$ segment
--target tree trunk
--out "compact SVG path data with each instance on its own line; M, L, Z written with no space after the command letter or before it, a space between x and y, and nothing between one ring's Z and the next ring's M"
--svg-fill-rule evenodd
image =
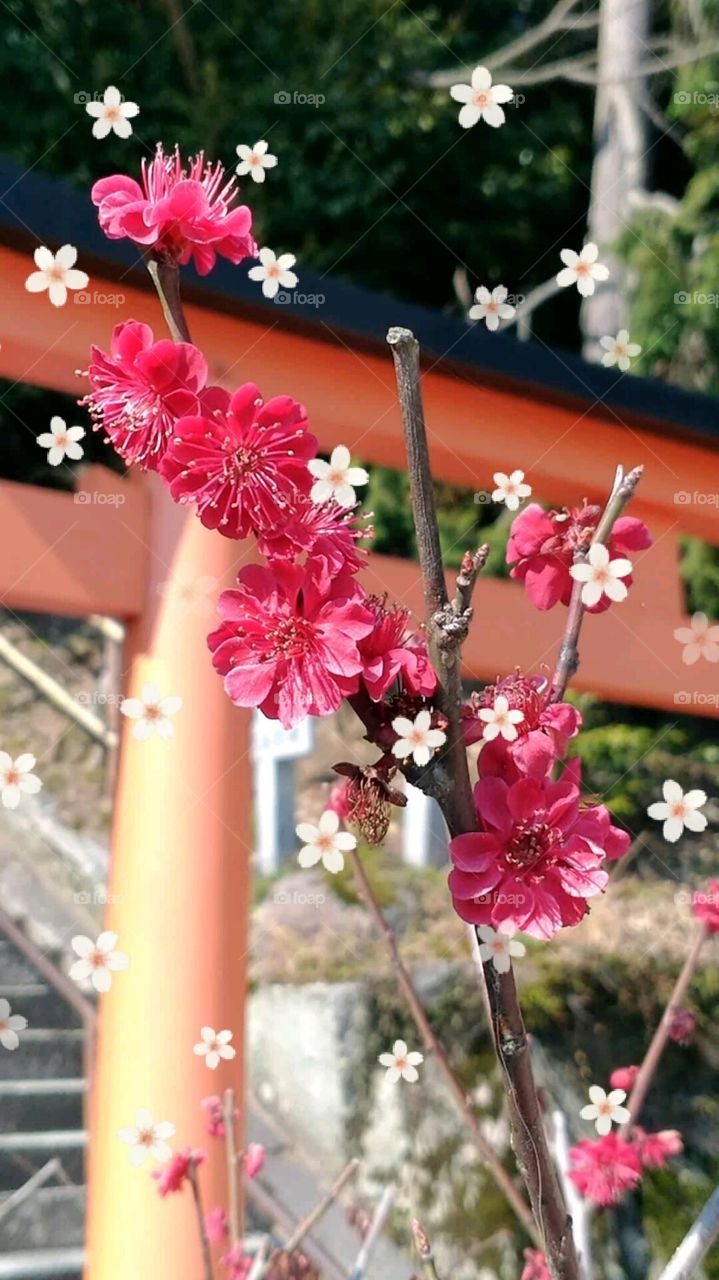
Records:
M602 0L598 44L598 83L595 106L594 135L595 144L587 238L601 246L601 261L610 267L610 278L582 306L583 351L586 358L596 360L601 357L600 336L613 335L627 323L626 294L623 268L611 250L631 217L631 193L646 186L646 121L639 104L639 96L645 81L633 75L638 65L647 60L647 41L650 29L651 0Z

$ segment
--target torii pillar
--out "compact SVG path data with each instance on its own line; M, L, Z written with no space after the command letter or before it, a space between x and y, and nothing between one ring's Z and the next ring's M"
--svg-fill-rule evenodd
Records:
M216 622L192 607L187 595L199 578L216 577L218 587L207 596L212 607L219 591L231 585L249 547L206 530L192 513L173 504L165 487L154 476L146 478L147 498L145 609L129 627L125 696L139 697L143 684L152 680L163 694L183 697L172 740L135 741L130 720L124 722L114 826L106 928L118 932L118 948L130 954L130 969L114 975L111 991L100 998L99 1035L90 1110L89 1201L85 1280L160 1280L196 1280L202 1269L197 1227L189 1189L161 1200L150 1174L154 1162L132 1169L117 1130L133 1124L137 1108L148 1107L156 1121L169 1120L176 1126L173 1149L203 1147L208 1159L199 1172L206 1210L227 1202L223 1142L208 1137L200 1101L231 1086L243 1097L243 1033L252 811L249 714L232 706L212 665L205 638ZM233 1030L237 1057L212 1071L192 1052L202 1026Z

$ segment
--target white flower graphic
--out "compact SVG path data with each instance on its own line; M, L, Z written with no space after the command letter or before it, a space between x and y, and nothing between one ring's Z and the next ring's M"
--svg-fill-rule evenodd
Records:
M136 1112L134 1126L122 1128L118 1131L119 1139L130 1146L129 1161L133 1167L141 1167L150 1155L159 1163L165 1163L171 1159L172 1151L166 1140L175 1135L175 1125L167 1121L154 1123L151 1112L143 1107Z
M589 1088L590 1103L584 1106L580 1113L581 1118L589 1120L595 1120L595 1127L598 1134L605 1136L610 1132L613 1122L621 1125L627 1123L631 1118L628 1110L621 1105L626 1097L626 1092L621 1089L612 1090L608 1095L601 1087L594 1085Z
M411 757L417 766L427 766L432 755L446 740L446 734L441 730L431 728L431 712L425 708L417 714L414 721L402 716L396 717L392 722L392 727L399 737L392 747L393 754L403 760Z
M37 794L42 786L41 780L31 772L36 763L36 757L30 753L24 753L14 759L5 751L0 751L0 799L4 807L11 809L17 808L22 794Z
M261 183L265 182L265 170L277 166L278 160L275 155L268 153L268 144L266 140L260 140L251 147L240 143L236 148L237 155L241 158L236 167L236 172L238 176L250 175L255 183Z
M556 276L556 281L560 288L576 284L581 296L590 296L594 293L596 281L605 281L609 276L609 269L597 261L599 249L595 243L587 242L579 254L569 249L563 249L560 253L560 257L565 266Z
M459 114L459 123L464 128L470 128L481 120L493 127L500 127L505 121L505 112L499 104L509 102L513 96L513 90L506 84L492 84L492 75L485 66L477 66L472 73L470 86L463 84L455 84L450 89L450 95L456 101L464 104Z
M85 289L89 281L88 275L75 267L78 251L71 245L65 244L54 255L46 246L39 246L34 252L34 260L38 270L30 274L25 281L25 289L32 293L36 293L48 290L50 302L58 308L66 303L68 289Z
M641 345L630 341L627 329L622 329L617 334L615 338L604 336L600 338L600 344L605 349L605 353L602 357L602 364L607 367L617 365L620 371L625 372L630 368L631 360L639 355L642 349Z
M173 610L176 610L178 618L194 615L203 618L214 618L216 615L214 598L219 585L218 578L207 575L198 576L185 564L180 562L172 578L164 581L157 586L158 594L164 599L172 603Z
M497 331L500 319L510 319L515 315L516 309L513 305L507 303L508 290L504 285L498 285L491 291L484 286L479 286L475 292L475 304L469 310L468 315L471 320L485 320L487 328L492 331Z
M201 1040L193 1046L193 1052L198 1056L204 1056L207 1067L213 1070L217 1069L221 1059L230 1060L236 1056L236 1049L229 1044L233 1037L233 1033L226 1029L216 1033L214 1029L208 1026L203 1026L200 1033Z
M298 855L298 861L301 867L306 868L314 866L321 860L325 868L333 874L340 872L344 865L344 852L348 852L356 848L357 841L353 834L339 830L339 818L335 810L327 809L322 813L317 826L307 823L300 823L296 828L296 834L305 843Z
M410 1083L415 1083L420 1078L416 1067L423 1062L423 1055L417 1051L408 1051L407 1043L402 1040L395 1040L392 1051L380 1054L378 1058L379 1063L387 1069L385 1079L391 1083L397 1083L401 1078Z
M698 833L706 829L708 819L699 811L707 801L707 794L699 788L685 793L679 784L670 778L663 783L662 789L664 801L651 803L647 811L649 817L663 822L663 838L671 843L675 843L681 836L685 828L691 832Z
M574 563L570 569L571 576L577 581L583 583L581 594L582 603L587 607L594 607L604 594L613 602L623 601L628 593L627 586L621 579L632 573L632 565L629 560L621 559L610 560L608 548L604 544L596 542L590 546L586 562Z
M295 265L296 259L294 255L287 253L277 257L274 251L266 247L259 250L260 265L251 268L248 273L250 279L262 282L262 291L264 296L268 298L274 298L281 287L291 289L295 288L298 283L298 276L290 269Z
M126 970L129 965L129 957L126 953L115 950L118 939L117 934L111 931L103 931L94 943L88 936L78 935L72 938L71 945L79 959L73 963L69 971L69 976L80 983L89 979L97 992L106 992L111 989L112 973Z
M531 486L524 482L525 473L521 470L515 470L510 475L500 472L494 474L493 479L496 487L492 494L492 500L497 503L504 502L508 510L516 511L524 498L531 496L532 490Z
M310 460L307 465L310 473L316 478L309 495L314 503L320 504L332 498L342 508L350 508L356 503L357 497L354 486L364 486L370 478L364 468L351 466L351 456L346 446L338 445L333 449L329 462L318 458Z
M27 1020L24 1016L11 1013L11 1006L7 999L0 997L0 1045L11 1052L19 1047L19 1039L18 1032L24 1030L28 1025Z
M48 464L55 467L64 461L65 456L73 461L79 461L83 456L83 448L77 442L85 436L85 429L79 426L72 426L68 428L64 420L58 416L52 416L50 423L50 431L41 434L36 438L39 446L48 450Z
M114 86L108 86L104 92L102 102L93 101L86 104L86 112L96 120L92 127L92 134L97 139L105 138L111 131L123 139L130 137L133 131L129 120L139 114L139 105L133 102L124 101L118 89Z
M498 973L506 973L510 970L511 957L520 958L526 954L526 947L522 942L514 940L515 926L510 922L504 921L496 932L491 926L478 926L477 932L481 941L479 948L480 957L483 963L491 960Z
M500 736L507 741L514 741L518 736L517 725L523 722L525 718L523 711L516 709L510 709L508 700L504 694L496 695L492 708L480 708L479 717L484 722L483 737L485 741L491 741Z
M719 662L719 625L711 623L703 612L696 612L692 615L690 626L677 628L674 632L674 638L685 646L682 653L682 661L689 666L695 664L701 656L711 663Z
M174 733L174 726L170 718L182 708L182 698L175 695L162 697L157 686L151 682L145 684L142 689L141 699L131 698L123 700L120 707L121 713L135 721L132 730L132 736L139 741L147 741L155 731L161 739L170 739Z

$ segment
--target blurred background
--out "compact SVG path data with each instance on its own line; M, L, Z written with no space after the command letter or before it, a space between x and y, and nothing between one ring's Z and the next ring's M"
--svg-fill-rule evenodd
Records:
M159 139L234 166L236 145L266 138L280 162L263 187L244 183L259 242L295 253L301 268L464 321L476 286L505 284L530 303L514 339L600 360L599 337L626 328L642 349L631 371L711 397L719 390L719 4L714 0L446 2L368 0L194 1L5 0L0 18L0 93L4 98L1 160L87 190L100 175L135 171ZM465 1136L439 1078L427 1071L427 1092L385 1089L376 1058L396 1037L417 1040L350 874L298 871L292 833L295 821L314 821L328 798L337 759L366 759L360 730L347 707L289 745L257 731L258 787L279 787L277 821L258 805L248 1013L248 1081L251 1124L276 1152L274 1193L291 1198L297 1175L317 1178L361 1153L347 1238L355 1239L385 1186L397 1186L387 1239L406 1256L408 1205L420 1211L445 1274L456 1280L515 1280L524 1239ZM718 804L710 801L710 831L667 846L645 812L667 775L717 795L719 744L710 718L605 702L588 692L574 696L586 722L578 743L588 792L599 794L637 839L582 931L566 931L551 948L532 947L520 981L540 1074L568 1114L575 1117L589 1084L640 1058L685 953L688 913L676 904L716 869ZM0 747L15 756L31 738L42 762L43 792L16 817L0 809L0 906L45 954L59 956L71 930L91 933L102 925L117 758L124 629L116 619L63 617L0 610ZM72 1250L83 1239L81 1069L79 1021L13 938L0 932L0 995L33 1001L34 1025L45 1030L24 1070L57 1083L27 1099L10 1054L0 1061L7 1105L0 1104L0 1198L51 1159L60 1159L63 1173L17 1215L0 1216L0 1277L32 1274L2 1264L28 1247ZM600 1221L609 1277L645 1277L652 1257L666 1257L705 1200L719 1173L717 967L706 960L692 985L690 1042L670 1045L647 1105L647 1128L680 1128L686 1152ZM363 850L373 886L493 1145L512 1161L482 1006L461 923L449 911L441 833L417 859L398 819L383 850ZM35 441L54 413L87 426L84 461L123 471L70 396L9 379L0 381L0 478L69 491L77 480L71 463L52 469ZM441 482L436 488L447 564L456 567L466 546L490 542L489 576L502 577L510 514L472 499L472 489ZM469 149L447 91L481 62L521 95L509 129L482 129L481 148ZM405 472L373 465L364 508L373 512L376 551L413 560L416 552ZM719 620L719 554L714 544L683 537L680 570L686 612ZM611 286L582 306L576 291L552 288L560 248L597 239L613 269ZM92 139L83 105L110 83L141 107L130 141ZM88 732L41 686L36 667L57 682L76 705L91 704L104 732ZM291 1054L280 1034L289 1018L297 1030ZM719 1277L717 1256L704 1264L708 1280Z

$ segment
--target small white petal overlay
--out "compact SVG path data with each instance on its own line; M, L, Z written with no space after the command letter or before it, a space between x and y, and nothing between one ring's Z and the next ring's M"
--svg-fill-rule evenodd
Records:
M509 102L513 96L513 90L506 84L492 84L492 75L485 66L477 66L472 73L471 85L459 84L451 86L450 95L456 101L464 104L459 114L459 123L464 128L470 128L481 120L493 127L500 127L505 121L505 113L499 104Z
M561 288L576 284L580 294L585 297L594 294L596 281L605 281L609 276L609 269L597 261L599 249L595 243L587 242L579 254L569 249L561 250L560 257L565 266L556 276L556 282Z
M662 790L665 801L655 802L649 806L647 812L650 817L663 822L663 836L666 841L674 844L681 836L685 828L689 831L696 833L702 832L706 829L708 820L704 814L698 811L707 803L707 794L702 789L695 789L685 793L681 787L675 780L667 779L663 784Z
M93 136L97 139L105 138L111 131L123 139L130 137L133 131L129 120L139 114L139 107L135 102L124 101L118 89L114 86L108 86L104 92L102 101L93 101L86 104L86 112L95 119L92 129Z
M303 842L303 846L298 855L299 865L304 868L312 867L321 861L326 870L334 874L340 872L344 866L344 853L356 848L357 840L351 833L339 831L339 817L333 810L327 809L322 813L317 826L307 823L300 823L296 828L296 834Z
M674 632L674 638L684 646L682 653L682 661L689 666L694 665L701 657L711 663L719 662L719 625L711 623L703 612L697 612L692 615L690 626L677 628Z
M129 1161L133 1167L141 1167L150 1155L159 1163L166 1163L171 1159L172 1151L167 1140L175 1134L175 1125L166 1121L155 1123L149 1110L142 1108L136 1112L134 1125L120 1129L118 1133L119 1139L130 1146Z
M110 931L103 931L94 943L88 936L78 935L72 938L71 945L79 959L73 963L69 971L69 976L80 983L89 980L97 992L108 992L112 983L112 973L126 970L129 965L129 955L116 949L118 938L117 933Z
M351 456L346 446L338 445L333 449L329 462L321 459L313 459L308 462L308 470L316 478L310 493L311 501L320 504L332 498L342 508L350 508L356 503L357 497L354 486L364 486L370 478L365 468L351 466Z
M441 730L431 728L431 711L424 709L418 713L414 721L402 716L396 717L392 722L392 727L399 737L392 747L393 754L400 759L407 759L411 757L417 766L426 766L434 752L446 742L446 734Z
M496 487L492 494L492 500L497 503L503 502L509 511L516 511L520 505L520 501L532 495L532 487L523 481L525 473L521 470L515 470L509 475L499 472L492 475Z
M0 799L4 807L11 809L17 808L23 794L37 794L42 786L41 780L31 772L36 763L36 757L30 753L24 753L14 759L6 751L0 751Z
M518 736L517 725L523 722L525 718L524 713L518 709L510 709L508 700L505 695L497 695L492 708L482 708L479 712L479 717L484 723L483 737L485 741L490 741L500 736L507 741L514 741Z
M25 289L32 293L38 293L48 289L50 302L58 308L66 303L68 289L85 289L89 282L88 274L75 268L77 249L66 243L54 255L46 246L39 246L34 252L34 259L37 270L29 275L25 281Z
M608 1095L601 1087L594 1085L589 1088L590 1104L583 1107L580 1113L581 1118L595 1121L595 1127L598 1134L605 1136L610 1132L613 1122L620 1125L627 1123L630 1119L630 1113L622 1104L626 1097L626 1092L621 1089L612 1090Z
M238 176L250 175L255 183L261 183L265 181L265 170L277 166L278 160L275 155L268 153L268 144L266 140L260 140L251 147L240 143L236 148L237 154L240 158L240 162L236 165L236 172Z
M487 328L492 331L497 331L500 319L507 320L515 316L516 308L512 305L506 302L508 291L504 285L498 285L491 291L484 286L479 286L475 292L475 304L469 310L468 315L471 320L485 320Z
M626 585L621 579L632 573L632 565L629 560L621 558L610 560L609 551L604 544L596 542L590 546L586 562L573 564L570 569L571 577L584 584L581 593L582 603L589 608L596 605L604 594L613 602L623 601L629 592Z
M11 1052L19 1047L19 1039L18 1032L24 1030L27 1026L27 1020L23 1015L12 1014L10 1004L6 998L0 998L0 1045Z
M204 1056L207 1067L215 1071L219 1065L221 1059L230 1060L236 1056L236 1049L229 1043L233 1037L233 1033L227 1029L217 1032L209 1026L203 1026L200 1032L201 1040L193 1046L193 1052L198 1056Z
M526 954L526 948L522 942L514 939L515 925L508 921L504 921L496 932L491 926L478 926L477 932L480 939L479 952L483 964L491 960L498 973L506 973L510 970L511 957L520 958Z
M186 564L181 562L170 579L164 581L157 586L158 594L172 605L173 611L178 618L193 615L207 619L216 617L215 601L219 584L218 578L208 575L197 576Z
M50 423L50 431L40 434L37 438L38 446L48 450L48 463L52 466L58 466L66 457L73 461L79 461L83 456L83 448L77 442L85 436L85 429L79 426L67 426L64 420L58 416L52 416Z
M248 273L250 280L261 282L263 295L268 298L274 298L281 287L291 289L295 288L299 281L297 275L290 269L295 265L296 259L292 254L283 254L277 257L274 251L266 247L259 250L260 265L251 268Z
M381 1065L387 1068L385 1079L393 1084L402 1079L409 1083L415 1083L420 1078L416 1067L423 1062L423 1055L417 1051L408 1051L407 1043L402 1040L398 1040L394 1042L392 1051L380 1054L378 1060Z
M605 353L602 357L602 364L607 367L617 366L621 372L625 372L630 369L631 360L639 355L642 349L641 345L630 341L627 329L621 329L615 337L607 336L600 337L600 344L605 349Z
M182 708L182 698L175 695L162 697L157 686L150 682L143 686L141 699L129 698L122 701L120 708L122 714L134 720L132 735L137 741L147 741L155 731L161 739L170 739L174 733L174 726L170 718Z

